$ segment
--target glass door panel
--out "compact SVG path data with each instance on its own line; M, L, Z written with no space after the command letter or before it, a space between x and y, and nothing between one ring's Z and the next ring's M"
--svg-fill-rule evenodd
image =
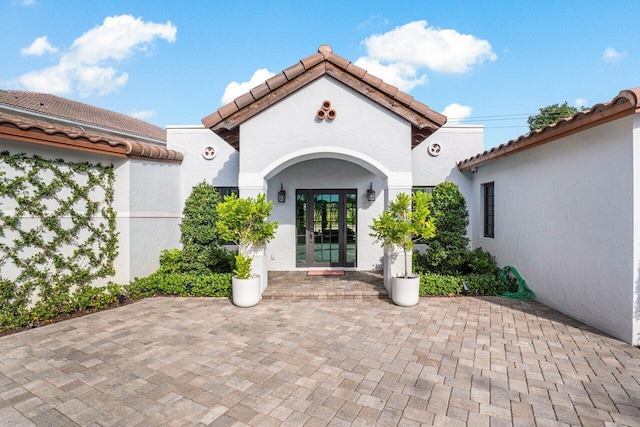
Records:
M296 254L297 266L355 266L357 252L356 248L357 236L356 231L357 217L357 202L355 190L298 190L296 194Z
M307 259L307 193L297 193L296 198L296 264L299 266L306 266L308 262Z
M356 240L357 234L357 201L355 192L352 192L345 194L346 222L346 265L355 265L357 250Z
M340 248L339 239L339 194L331 193L314 193L313 198L314 202L313 213L314 211L313 226L313 264L332 264L339 263Z

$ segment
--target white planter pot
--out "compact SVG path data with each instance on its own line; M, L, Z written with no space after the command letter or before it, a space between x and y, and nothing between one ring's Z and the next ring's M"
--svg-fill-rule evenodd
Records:
M394 303L400 306L413 306L419 303L419 290L420 276L409 276L408 278L398 277L392 277L392 290L391 295Z
M239 307L250 307L256 305L259 301L261 296L260 287L260 276L255 276L249 279L240 279L234 276L232 278L232 298L233 304Z

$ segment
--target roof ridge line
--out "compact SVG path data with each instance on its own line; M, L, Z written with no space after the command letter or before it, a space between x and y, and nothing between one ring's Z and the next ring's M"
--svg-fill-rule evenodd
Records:
M317 52L301 60L268 79L263 83L240 95L211 114L201 119L204 126L209 128L216 132L236 148L238 136L232 133L244 121L273 104L268 101L258 108L253 109L249 114L241 112L246 108L282 87L294 81L302 75L310 72L323 63L327 64L324 70L303 84L307 84L311 81L324 75L328 74L329 64L378 91L391 101L382 104L396 114L400 115L420 130L428 129L430 134L446 123L447 117L430 109L428 105L422 103L393 85L389 84L348 60L334 53L330 45L324 44L319 47ZM369 91L362 91L363 94L376 102L380 103L380 98L376 99ZM394 101L412 112L400 113ZM424 138L417 136L422 133L416 133L417 140L412 146L419 144ZM406 118L406 114L410 115L413 119ZM340 80L334 72L332 76Z

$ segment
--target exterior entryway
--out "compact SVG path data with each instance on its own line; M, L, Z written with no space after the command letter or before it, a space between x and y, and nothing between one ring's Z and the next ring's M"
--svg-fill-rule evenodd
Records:
M296 267L355 267L357 250L357 202L355 189L325 190L296 190Z

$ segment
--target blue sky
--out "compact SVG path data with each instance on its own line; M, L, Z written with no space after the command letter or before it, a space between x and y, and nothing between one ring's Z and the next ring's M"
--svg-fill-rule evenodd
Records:
M597 2L593 1L426 1L232 1L84 1L0 0L2 6L0 88L48 92L123 113L135 115L156 125L199 124L201 119L219 108L226 91L228 97L316 52L321 44L330 44L335 53L352 61L406 91L435 110L464 119L462 123L485 124L485 147L498 145L527 132L526 118L543 106L566 101L571 105L588 106L611 100L621 90L640 86L640 1Z

